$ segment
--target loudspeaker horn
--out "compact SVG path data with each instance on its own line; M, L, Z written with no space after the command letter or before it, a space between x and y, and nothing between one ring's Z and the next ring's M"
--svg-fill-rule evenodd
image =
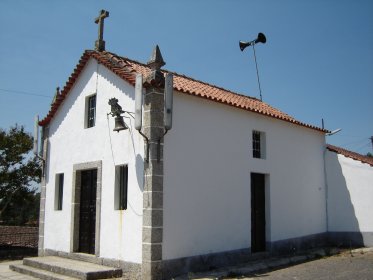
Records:
M247 42L241 41L239 41L239 46L242 52L246 47L253 45L257 43L266 43L266 38L264 34L262 33L258 33L257 39L256 39L252 41Z

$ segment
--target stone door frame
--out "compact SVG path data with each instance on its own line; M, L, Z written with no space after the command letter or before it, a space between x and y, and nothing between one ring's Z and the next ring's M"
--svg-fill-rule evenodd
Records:
M96 215L95 238L95 256L99 257L100 253L100 236L101 214L101 204L102 182L102 161L96 161L92 162L73 164L73 174L72 191L71 212L70 253L78 252L79 248L79 231L80 209L80 203L81 181L81 171L92 169L97 169L97 179L96 202Z

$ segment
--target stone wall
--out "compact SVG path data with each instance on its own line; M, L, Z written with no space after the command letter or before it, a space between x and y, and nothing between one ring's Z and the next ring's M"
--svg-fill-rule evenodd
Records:
M38 227L32 227L12 226L0 226L0 246L7 246L22 247L37 248L38 244Z
M38 242L38 227L32 227L10 226L0 226L0 259L17 259L22 258L26 256L36 256L37 252Z

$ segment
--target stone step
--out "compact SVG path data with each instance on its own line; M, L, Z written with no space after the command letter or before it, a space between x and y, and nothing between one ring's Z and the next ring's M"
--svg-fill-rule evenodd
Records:
M67 276L72 277L79 279L84 279L88 280L95 279L102 279L113 278L122 276L122 270L118 268L109 267L101 265L75 260L53 256L48 256L44 257L25 258L23 261L23 265L32 267Z
M63 258L80 261L98 264L101 265L106 265L104 264L103 264L101 259L96 257L96 256L89 254L76 252L71 254L51 255L49 256L57 256ZM112 267L116 267L115 265ZM112 266L110 265L109 265L110 267Z
M51 280L76 280L79 278L75 278L58 274L48 271L28 266L21 264L15 264L13 265L9 265L10 269L19 273L27 275L38 278L38 279Z

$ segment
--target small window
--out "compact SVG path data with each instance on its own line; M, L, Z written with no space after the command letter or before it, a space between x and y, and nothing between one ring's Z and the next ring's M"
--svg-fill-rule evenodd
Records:
M265 133L263 132L257 131L253 131L252 134L252 145L253 157L255 158L259 158L264 159L265 157Z
M128 181L128 166L126 165L119 165L121 166L116 166L115 175L115 194L114 192L115 198L115 206L114 204L115 210L126 210L127 208L127 201Z
M63 198L63 192L64 178L64 174L62 173L56 175L55 194L55 210L62 210Z
M86 100L86 128L90 128L95 126L96 107L96 95L91 95L93 96L89 96Z

